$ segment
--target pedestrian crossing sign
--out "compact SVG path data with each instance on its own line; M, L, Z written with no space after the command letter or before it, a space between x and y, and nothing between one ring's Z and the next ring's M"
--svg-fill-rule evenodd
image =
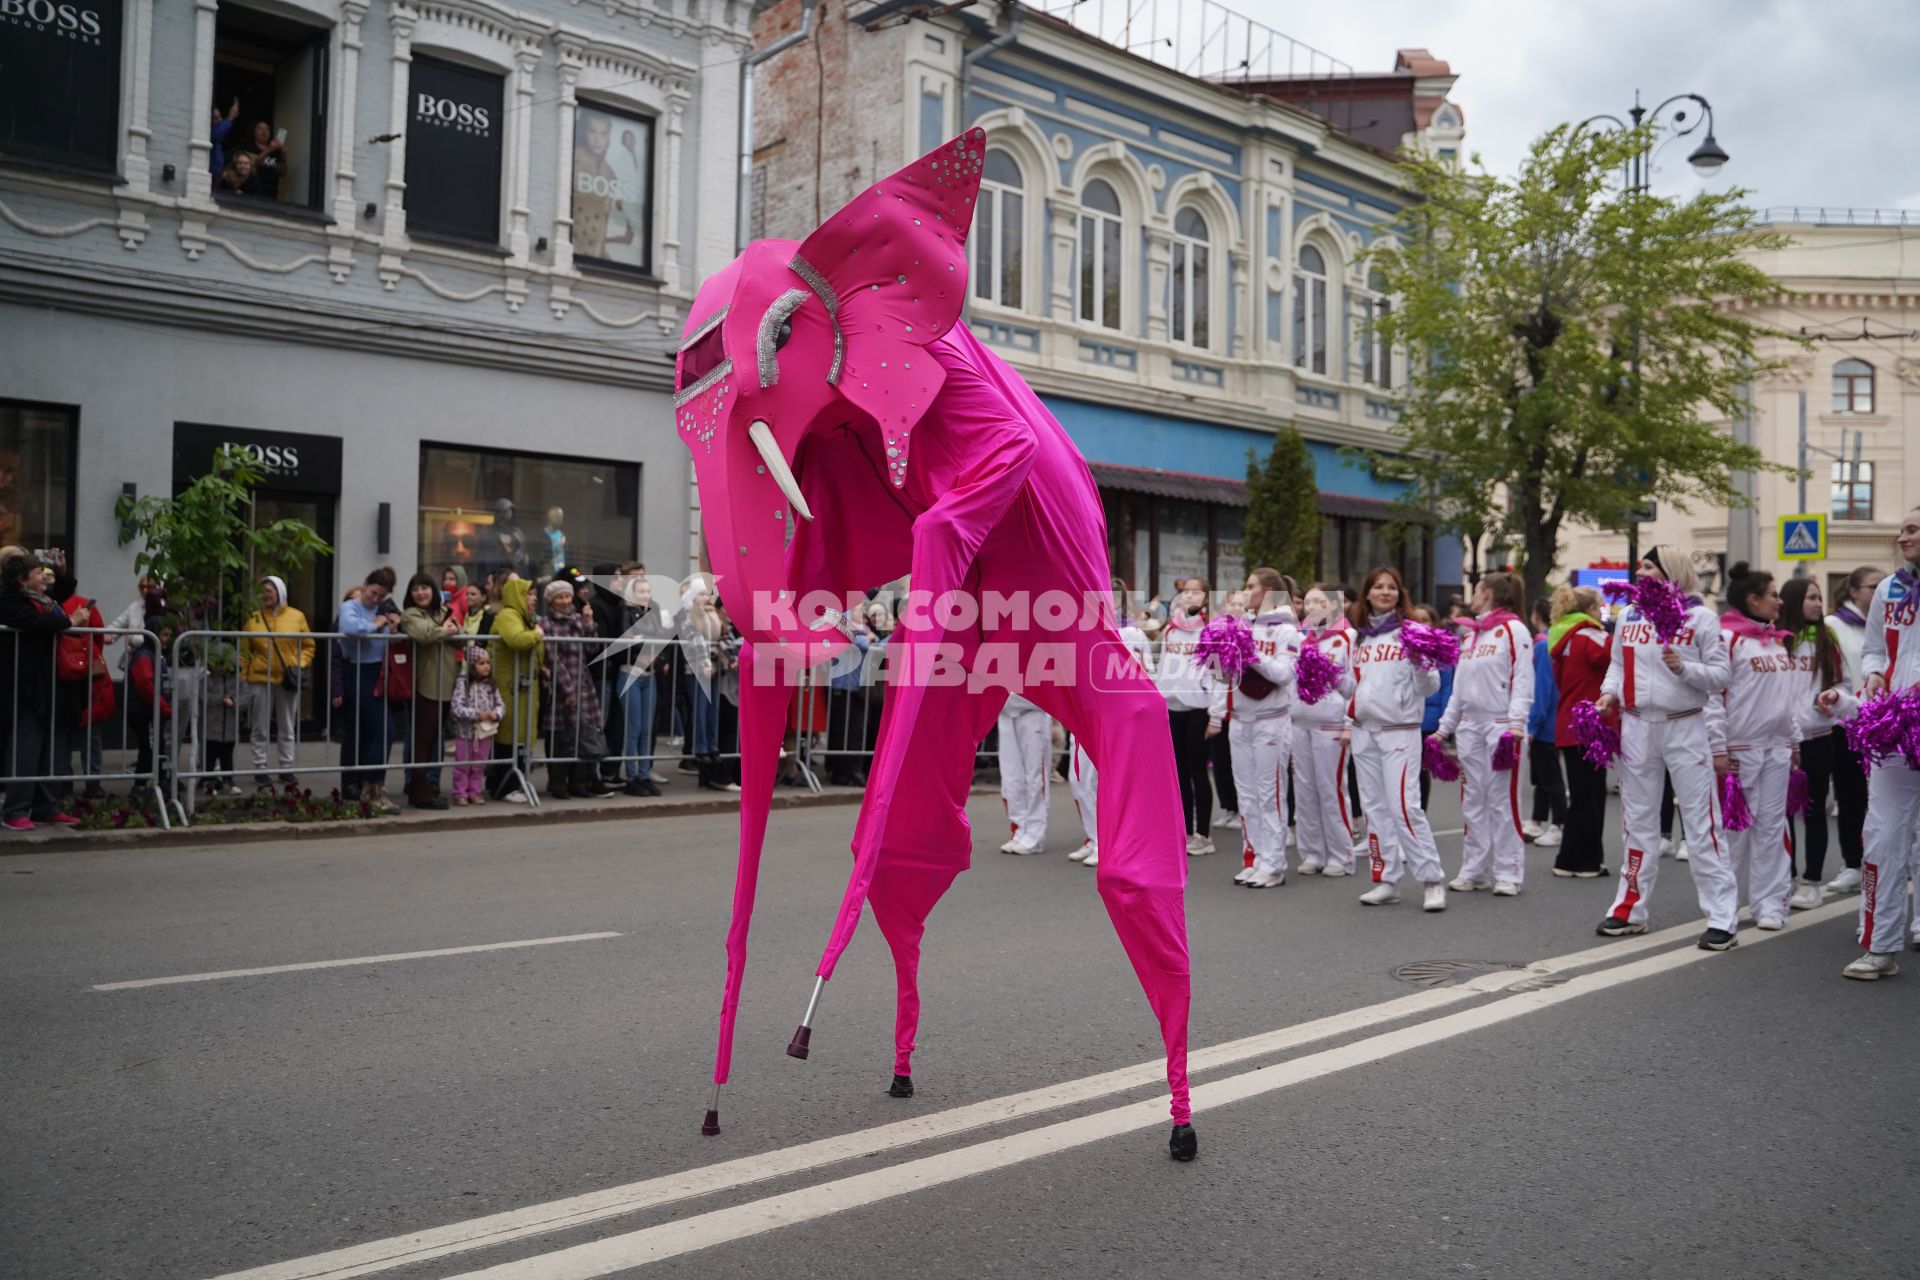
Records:
M1778 559L1795 561L1823 560L1826 556L1826 515L1819 513L1804 513L1782 516L1779 522L1779 538Z

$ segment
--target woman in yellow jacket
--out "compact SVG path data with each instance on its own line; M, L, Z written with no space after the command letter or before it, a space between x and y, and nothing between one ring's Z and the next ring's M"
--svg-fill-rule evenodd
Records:
M494 758L519 761L519 777L507 772L500 783L506 801L523 804L528 798L520 786L532 787L529 759L535 727L539 722L540 682L545 660L544 633L533 617L530 597L532 582L515 577L501 585L502 605L492 626L498 641L494 647L493 680L501 695L505 710L495 742Z
M307 617L288 603L283 579L269 574L260 579L260 607L244 624L249 635L244 642L243 677L255 784L266 787L270 781L267 772L269 724L277 725L280 783L291 786L297 782L293 774L300 690L315 655L315 640L299 633L311 632ZM271 633L288 633L286 638L270 638Z

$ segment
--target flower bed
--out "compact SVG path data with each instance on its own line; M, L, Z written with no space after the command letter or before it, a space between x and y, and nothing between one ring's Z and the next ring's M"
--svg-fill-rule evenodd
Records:
M385 814L368 800L344 800L337 789L319 796L307 788L288 786L280 788L264 787L240 796L201 797L188 817L192 826L233 824L284 823L307 824L378 818ZM161 827L158 809L150 794L92 800L69 796L65 808L80 819L80 831L138 830Z

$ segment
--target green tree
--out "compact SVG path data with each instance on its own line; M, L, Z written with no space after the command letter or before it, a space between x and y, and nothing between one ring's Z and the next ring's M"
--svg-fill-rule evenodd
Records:
M137 539L142 545L135 558L136 571L161 583L170 601L183 610L194 626L228 630L238 629L255 606L249 583L255 572L285 573L333 550L314 530L297 520L284 519L262 526L257 524L254 491L268 473L241 449L223 446L210 469L175 496L132 498L124 494L115 502L122 546Z
M1741 384L1755 368L1755 340L1770 331L1746 318L1740 305L1772 299L1782 288L1748 260L1753 250L1780 247L1785 238L1758 230L1740 192L1700 194L1684 202L1614 187L1627 158L1654 140L1650 129L1597 134L1560 126L1537 140L1512 180L1420 160L1409 165L1419 199L1399 218L1400 245L1375 255L1396 302L1381 331L1409 354L1399 456L1381 458L1382 474L1408 482L1405 508L1517 543L1530 596L1542 592L1556 564L1558 540L1566 522L1617 528L1645 501L1737 505L1736 472L1787 471L1701 417L1734 417Z
M1287 425L1279 430L1263 465L1250 448L1248 456L1248 504L1242 541L1242 558L1248 569L1267 564L1305 584L1316 575L1321 524L1314 457L1297 429Z

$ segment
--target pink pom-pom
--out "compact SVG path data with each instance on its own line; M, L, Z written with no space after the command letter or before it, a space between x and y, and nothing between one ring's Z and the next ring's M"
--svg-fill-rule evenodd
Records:
M1789 775L1787 795L1787 811L1790 816L1804 818L1808 814L1810 807L1810 795L1808 777L1804 770L1792 769Z
M1340 667L1324 655L1316 644L1309 641L1304 643L1296 663L1296 686L1299 698L1305 704L1315 704L1337 687L1341 674Z
M1454 667L1459 660L1460 645L1458 637L1449 631L1406 620L1400 628L1401 643L1407 661L1416 668L1427 671Z
M1458 780L1461 775L1461 767L1457 758L1446 746L1443 741L1434 736L1425 740L1423 752L1423 766L1434 779L1445 782Z
M1257 660L1257 650L1250 626L1244 618L1225 614L1208 622L1197 639L1194 652L1195 661L1202 665L1212 664L1229 681L1235 680Z
M1574 704L1570 713L1571 725L1576 739L1582 745L1584 758L1596 769L1607 770L1618 758L1621 751L1621 743L1618 731L1608 724L1591 699Z
M1603 585L1603 592L1612 602L1628 601L1639 616L1651 624L1659 641L1663 644L1671 643L1685 625L1693 603L1678 587L1665 578L1648 578L1627 582L1609 582Z
M1754 819L1737 774L1728 773L1720 781L1720 793L1722 824L1724 829L1731 832L1743 831L1751 827Z
M1888 692L1862 702L1855 717L1844 726L1851 747L1869 769L1876 763L1898 756L1904 758L1910 767L1920 768L1920 690L1908 689L1895 692Z
M1510 732L1502 735L1493 752L1491 768L1497 773L1514 769L1519 761L1520 738Z

